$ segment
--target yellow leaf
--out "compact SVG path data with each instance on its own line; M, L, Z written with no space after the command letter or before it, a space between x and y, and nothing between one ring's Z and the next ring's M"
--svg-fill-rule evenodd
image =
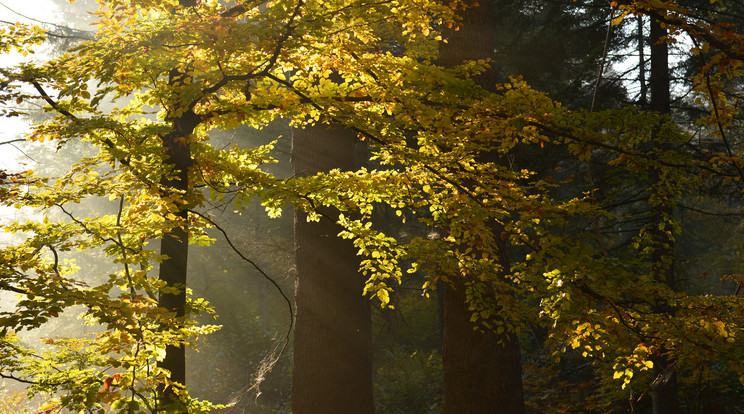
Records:
M575 349L579 347L580 346L580 342L578 338L573 338L570 344L573 349Z
M615 26L619 25L630 12L631 11L627 10L621 13L616 17L613 18L610 25Z
M383 307L384 307L388 304L390 300L388 291L384 289L381 289L376 292L376 295L380 301Z

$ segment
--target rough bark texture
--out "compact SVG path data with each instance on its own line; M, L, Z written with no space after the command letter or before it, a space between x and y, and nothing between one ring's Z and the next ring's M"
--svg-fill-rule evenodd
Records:
M650 31L651 55L650 89L651 95L650 110L669 115L671 106L668 52L668 44L663 40L667 33L658 20L652 18ZM674 414L678 413L677 382L676 373L670 360L665 355L659 355L651 359L654 365L653 374L652 391L653 395L652 404L654 414ZM656 224L652 235L655 246L652 256L652 269L657 279L673 288L675 283L675 272L673 260L674 250L674 240ZM673 214L672 207L669 203L653 206L655 223L664 223L667 217ZM653 146L656 150L663 151L670 149L668 143L664 143L654 140ZM653 170L652 175L652 180L656 181L660 180L658 170Z
M308 223L303 213L295 212L295 244L297 273L296 288L296 326L294 336L294 363L292 409L294 414L374 414L370 349L371 324L369 299L362 296L364 281L358 270L359 263L352 242L336 237L341 228L326 218L317 223ZM336 168L351 170L355 168L354 157L357 140L355 132L343 129L327 129L323 126L317 125L306 129L293 131L293 162L295 175L307 175ZM326 210L331 218L336 213Z
M491 331L482 332L474 330L466 302L464 280L445 290L444 333L443 355L444 365L444 401L443 414L462 414L497 413L512 414L525 412L522 387L520 349L516 334L506 332L499 335Z
M520 414L525 412L521 372L521 356L517 336L512 332L497 334L492 331L481 332L474 330L466 298L465 280L457 277L453 285L446 288L444 298L444 334L443 341L444 391L443 414L472 414L485 413ZM440 48L440 63L446 66L456 65L464 60L494 58L494 20L492 3L487 1L465 11L459 30L451 30L444 34L449 41ZM475 80L486 89L494 89L495 77L493 70L488 70ZM501 251L499 264L507 272L510 266L506 253L507 246L504 242L500 247ZM494 231L501 234L501 226L494 226ZM468 1L472 6L478 2Z

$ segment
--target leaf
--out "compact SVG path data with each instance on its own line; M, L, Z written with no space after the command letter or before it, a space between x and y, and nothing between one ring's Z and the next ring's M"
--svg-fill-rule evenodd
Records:
M620 14L612 18L611 23L612 26L616 26L622 23L622 22L625 18L625 17L629 15L631 11L628 9L625 10L620 12Z

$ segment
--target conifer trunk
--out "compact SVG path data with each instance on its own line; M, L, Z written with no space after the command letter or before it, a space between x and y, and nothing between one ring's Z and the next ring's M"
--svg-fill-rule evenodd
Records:
M643 15L636 16L637 22L637 38L638 44L637 48L639 57L639 77L640 89L638 102L642 109L647 105L647 93L645 59L645 39L643 27L644 27L644 19Z
M362 295L364 280L358 271L359 261L352 243L336 236L342 229L325 217L319 222L307 223L305 213L295 211L295 245L297 274L295 295L296 307L296 326L294 334L294 358L292 410L294 414L374 414L370 349L371 329L369 300ZM353 131L339 128L329 129L322 125L317 125L301 130L293 130L292 160L296 177L337 168L351 170L355 169L354 155L357 138ZM335 217L338 213L326 208L327 217Z
M462 278L453 278L454 283L445 287L443 331L444 397L443 414L478 414L483 413L520 414L525 412L521 370L521 356L517 335L507 330L500 334L493 331L478 332L470 321L471 313L466 298L466 280ZM444 35L449 41L440 47L440 63L448 67L466 60L493 58L495 49L493 5L489 1L479 2L467 1L471 7L462 14L463 19L458 30L449 30ZM494 70L488 70L475 79L484 88L493 90L495 83ZM501 243L498 264L505 273L511 268L506 252L508 243ZM501 235L501 226L494 225L493 231Z

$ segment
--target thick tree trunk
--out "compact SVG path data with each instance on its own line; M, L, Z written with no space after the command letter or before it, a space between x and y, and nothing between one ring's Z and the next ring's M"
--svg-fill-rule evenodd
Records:
M669 115L671 105L669 68L667 43L663 40L667 33L658 20L652 17L650 30L651 56L650 89L651 95L650 110ZM653 238L654 248L652 258L652 271L657 279L673 288L675 283L675 272L673 260L674 252L674 240L658 225L664 223L673 213L670 201L664 202L660 201L658 205L653 206L654 215ZM652 359L654 379L652 383L653 400L652 405L654 414L676 414L678 410L676 373L672 363L663 353L663 348L661 354ZM659 151L665 151L669 149L669 144L660 142L654 138L653 147ZM660 180L660 174L659 170L653 170L652 177L654 184Z
M448 414L524 413L520 349L516 334L512 332L497 334L493 331L477 332L470 320L471 313L468 309L465 292L464 279L445 289L444 334L443 356L444 366L444 404L443 413Z
M296 326L294 334L294 360L292 410L296 414L374 414L370 349L371 325L369 300L362 295L364 280L358 271L359 261L352 243L337 237L340 227L324 217L319 223L308 223L304 214L298 211L295 217L295 242L297 277L296 282ZM336 168L354 170L356 135L353 131L339 128L328 129L320 124L302 130L294 129L292 153L295 176L307 175ZM335 217L336 212L325 210L329 217Z
M444 298L444 326L443 349L444 377L444 414L474 414L485 413L520 414L525 412L521 372L521 355L516 333L506 331L500 334L493 331L480 332L474 329L465 294L467 280L455 277L453 285L446 288ZM483 2L467 1L472 6L462 14L463 19L459 30L451 30L444 34L449 41L440 48L440 64L447 66L455 65L465 60L494 58L494 20L492 3L488 1ZM488 70L475 80L486 89L495 88L495 76L493 70ZM506 254L507 244L502 242L499 264L504 272L510 271L510 264ZM494 225L494 231L500 234L502 229Z

